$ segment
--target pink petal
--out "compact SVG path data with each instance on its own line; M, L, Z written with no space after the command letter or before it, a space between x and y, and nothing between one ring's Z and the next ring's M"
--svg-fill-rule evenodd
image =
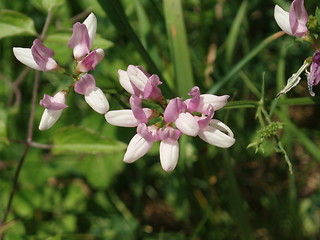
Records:
M179 114L185 112L187 107L186 106L186 105L182 100L181 98L175 98L170 100L164 112L164 121L167 123L173 122L178 118Z
M88 31L86 25L85 25L78 22L73 25L73 33L68 43L68 47L73 48L73 54L76 60L79 61L84 57L90 52L90 41Z
M31 52L34 59L38 66L40 67L41 71L45 72L48 71L58 68L58 64L56 62L53 58L54 54L54 51L44 46L42 42L38 39L35 39L31 48Z
M133 94L130 98L130 104L133 114L137 120L141 123L147 123L148 121L148 119L145 113L142 108L142 100L138 97L134 95Z
M303 36L308 30L306 26L306 25L308 21L308 14L304 6L304 0L294 0L291 5L290 7L289 18L290 25L292 33L296 36Z
M144 89L143 98L146 99L151 98L159 100L162 98L162 94L161 91L158 86L162 84L162 83L157 75L153 74L148 80L146 84Z
M41 100L40 101L40 105L45 108L49 110L61 110L68 107L69 106L65 105L65 93L64 93L60 91L60 92L57 93L52 97L46 94L44 94L44 98Z
M80 79L80 80L76 82L74 89L78 94L82 94L83 95L87 94L91 91L96 87L95 79L94 79L93 75L89 74L84 74Z

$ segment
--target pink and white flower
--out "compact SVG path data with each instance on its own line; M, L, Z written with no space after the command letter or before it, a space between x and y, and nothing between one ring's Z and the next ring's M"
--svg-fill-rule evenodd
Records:
M84 95L85 100L92 109L101 114L105 114L109 109L109 103L106 97L100 88L96 87L96 85L94 77L90 74L87 74L87 73L82 76L78 82L76 82L74 89L78 94Z
M162 84L158 76L154 74L152 76L148 73L140 66L129 65L126 71L120 69L118 72L119 81L122 87L129 93L138 97L142 99L153 99L161 101L162 95L161 91L158 86Z
M55 60L53 59L54 53L54 51L44 46L42 42L38 39L35 39L31 48L25 48L15 47L13 48L13 52L15 56L20 62L33 69L45 72L48 71L54 70L59 68L59 66Z
M46 130L50 128L54 125L61 115L63 109L69 107L65 104L66 98L65 92L61 91L57 93L52 97L46 94L45 94L43 99L41 100L40 101L40 105L45 108L39 125L39 130Z
M198 136L210 144L224 148L232 146L235 141L232 131L224 124L217 120L213 119L214 111L219 109L225 106L229 95L219 96L208 94L201 94L198 87L192 88L189 94L192 97L184 101L180 98L171 99L167 104L158 86L162 83L157 75L151 75L147 73L139 66L129 65L127 71L121 70L118 71L119 80L124 89L131 94L130 103L131 109L111 111L105 114L106 121L112 125L126 127L137 127L137 134L131 139L124 157L124 161L130 163L145 155L149 150L155 141L160 141L160 160L162 168L166 171L171 171L176 167L179 156L179 145L178 140L182 133L191 136ZM143 101L158 105L157 107L143 108Z
M158 135L161 141L160 144L160 150L159 148L160 156L160 160L162 168L166 171L170 171L174 170L177 164L179 156L179 145L178 140L182 133L178 130L173 128L173 127L168 126L163 129L159 129L158 131Z

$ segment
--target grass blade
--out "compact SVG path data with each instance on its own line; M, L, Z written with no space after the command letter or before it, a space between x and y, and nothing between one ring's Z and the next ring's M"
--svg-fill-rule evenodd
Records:
M186 97L191 88L194 86L194 82L191 64L190 59L189 48L188 46L185 28L182 9L181 2L180 0L163 0L164 8L164 12L166 23L167 30L170 41L171 49L171 53L174 64L176 84L178 94L182 97Z
M243 1L233 22L231 28L231 29L227 38L226 59L226 64L230 66L231 62L236 44L238 41L238 37L241 26L246 15L248 5L248 1L246 0L244 1Z
M257 46L252 50L251 50L247 56L246 56L233 67L226 76L209 89L208 93L213 94L217 93L218 90L225 84L237 73L249 62L256 56L268 45L273 41L285 34L281 31L272 35L265 39Z
M111 21L115 26L119 32L121 32L127 36L132 42L135 46L137 50L148 66L151 73L155 73L159 76L163 83L162 88L164 94L168 96L172 96L173 95L171 90L168 86L164 80L161 73L150 56L133 29L130 24L123 8L121 1L117 0L98 0L101 6L108 16Z

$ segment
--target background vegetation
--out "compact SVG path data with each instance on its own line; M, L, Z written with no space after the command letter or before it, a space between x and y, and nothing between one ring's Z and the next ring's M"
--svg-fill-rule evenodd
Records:
M20 174L10 214L0 227L0 232L6 240L30 239L34 240L85 239L205 239L222 240L320 239L320 213L319 166L320 154L319 87L315 87L316 97L309 97L305 76L297 87L278 100L273 99L284 86L287 78L291 76L313 52L309 44L298 41L287 35L282 36L273 18L274 5L278 4L288 9L290 1L235 0L49 0L10 1L0 1L0 81L0 219L5 215L15 173L24 151L28 148ZM45 45L55 50L57 61L62 65L72 67L72 51L66 44L71 35L71 27L74 22L83 20L92 11L98 18L98 38L94 45L105 48L106 56L94 73L98 86L106 93L112 109L121 109L127 106L126 98L117 78L117 69L126 69L129 64L140 65L151 73L157 73L165 84L162 89L168 98L184 96L193 85L200 86L202 93L230 94L228 106L216 112L214 117L225 122L235 132L236 144L229 149L222 149L206 144L198 138L184 137L180 139L181 153L177 168L169 174L160 169L158 144L143 158L132 164L123 164L122 159L127 144L135 133L135 129L119 128L107 124L104 118L88 107L81 96L71 92L68 96L66 109L57 123L49 130L41 132L37 129L43 108L36 104L33 131L28 133L34 83L38 74L19 63L12 54L12 46L30 47L37 33L41 33L49 8L53 14L46 36ZM51 95L71 83L68 78L56 73L40 73L40 82L36 103L46 93ZM305 0L308 12L313 14L318 1ZM33 141L29 149L26 139L31 136Z

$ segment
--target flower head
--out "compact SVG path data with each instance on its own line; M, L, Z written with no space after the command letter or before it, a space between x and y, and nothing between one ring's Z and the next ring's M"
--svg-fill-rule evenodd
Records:
M125 127L133 127L137 126L137 133L130 142L124 157L124 161L130 163L135 161L147 153L155 141L160 141L160 160L162 168L166 171L172 171L177 165L179 154L179 145L178 140L182 133L191 136L198 136L210 144L222 147L229 147L235 143L232 131L225 125L219 121L212 119L214 115L214 111L223 107L226 103L229 96L217 96L209 94L205 94L201 95L199 87L193 87L188 94L192 97L184 101L179 97L166 101L162 95L161 90L157 87L162 83L157 75L151 75L145 72L141 67L130 65L126 71L122 70L118 70L119 80L120 84L131 94L130 101L131 109L111 111L105 114L106 121L113 125ZM143 103L149 103L151 108L143 108Z

